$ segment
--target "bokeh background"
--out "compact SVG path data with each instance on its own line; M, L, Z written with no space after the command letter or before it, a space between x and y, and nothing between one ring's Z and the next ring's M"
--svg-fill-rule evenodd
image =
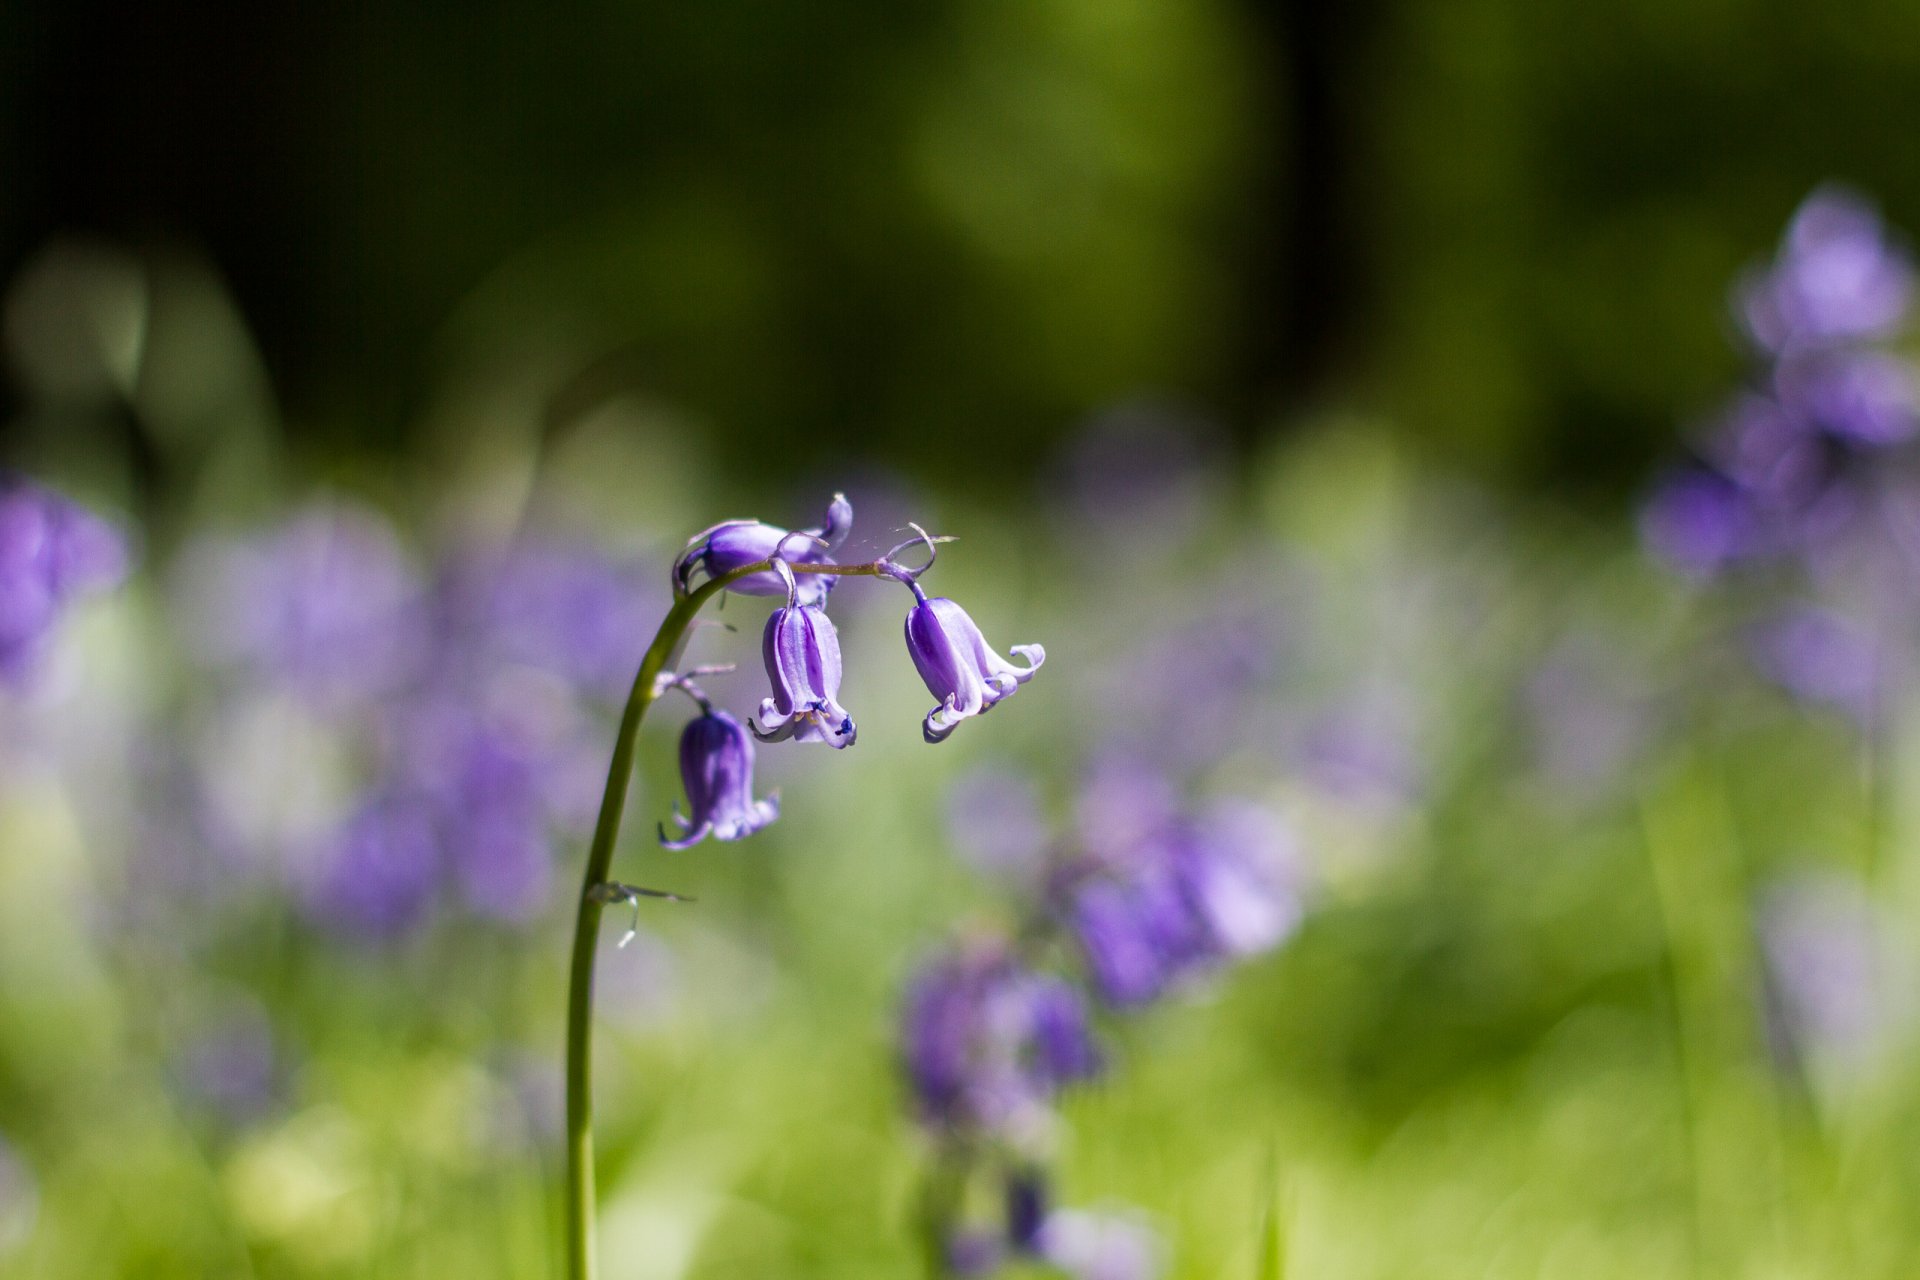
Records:
M366 7L21 2L0 9L0 463L89 507L56 623L0 590L0 1273L25 1276L514 1276L556 1274L558 1073L569 900L625 683L668 599L667 565L690 533L735 514L810 525L837 488L855 503L855 550L884 550L911 519L959 536L933 574L999 644L1044 640L1050 664L1012 703L937 749L919 744L926 699L899 644L899 590L855 581L835 593L860 746L762 750L785 814L751 841L659 855L651 831L676 798L671 713L648 727L617 874L699 898L644 910L633 944L603 954L601 1146L610 1276L903 1276L922 1266L915 1212L934 1152L900 1072L896 1019L909 974L948 937L1012 933L1033 917L1044 849L1100 845L1127 804L1256 803L1286 830L1265 851L1300 918L1285 941L1100 1022L1107 1072L1062 1096L1045 1152L1055 1195L1156 1242L1071 1272L1087 1280L1171 1277L1907 1276L1920 1260L1920 1076L1911 1065L1916 911L1910 522L1850 524L1848 551L1724 582L1642 540L1641 503L1757 368L1729 291L1774 252L1807 193L1838 180L1877 204L1897 243L1920 226L1920 13L1904 3L1254 3L1081 0ZM743 666L711 686L740 713L757 703L759 600L734 600L698 655ZM1856 461L1904 521L1909 459L1891 447ZM0 530L7 592L60 539Z

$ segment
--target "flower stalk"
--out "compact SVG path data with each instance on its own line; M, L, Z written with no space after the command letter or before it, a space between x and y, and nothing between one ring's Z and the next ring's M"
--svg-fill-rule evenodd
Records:
M891 553L873 562L853 565L795 562L769 555L745 564L729 563L724 571L695 586L676 568L675 600L643 657L620 721L603 799L592 839L578 903L568 982L566 1068L567 1167L565 1193L566 1273L568 1280L592 1280L597 1272L594 1244L595 1197L594 1184L591 1041L595 959L602 915L609 902L630 900L609 878L633 766L639 729L651 706L671 683L661 680L679 654L701 609L722 591L759 575L773 575L784 583L788 574L884 577L910 582L917 574L891 561Z

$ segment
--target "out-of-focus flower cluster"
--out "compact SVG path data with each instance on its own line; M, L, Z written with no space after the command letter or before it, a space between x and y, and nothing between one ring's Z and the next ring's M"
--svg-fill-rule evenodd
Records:
M556 837L578 835L589 821L604 748L597 715L631 672L662 594L627 567L584 545L535 538L461 549L427 565L411 556L390 524L369 508L319 501L266 531L205 539L187 550L175 579L176 615L190 656L212 679L193 748L196 842L264 874L282 876L312 920L362 938L391 939L420 926L442 902L509 925L530 920L549 899Z
M1076 829L1066 840L1051 839L1029 785L1018 774L986 771L962 783L953 811L956 842L1021 888L1023 924L1016 932L966 935L927 959L908 988L901 1021L902 1057L919 1119L932 1138L947 1184L930 1225L951 1274L986 1276L1015 1258L1037 1259L1084 1280L1157 1276L1163 1253L1152 1232L1128 1216L1053 1209L1047 1165L1060 1136L1056 1103L1062 1091L1106 1072L1110 1056L1096 1031L1097 1010L1130 1014L1280 944L1301 920L1305 885L1291 833L1279 816L1252 801L1228 800L1188 812L1168 774L1136 760L1105 760L1094 767L1081 790ZM982 1184L999 1187L997 1222L967 1206Z
M1862 197L1839 187L1818 189L1795 213L1774 261L1741 281L1734 294L1735 314L1757 360L1753 379L1712 422L1700 443L1697 463L1673 473L1653 494L1642 514L1642 530L1649 547L1674 568L1699 580L1730 575L1765 582L1789 571L1805 588L1787 598L1775 592L1751 627L1750 646L1759 669L1795 695L1868 721L1887 678L1887 650L1915 621L1909 602L1920 582L1920 477L1911 448L1920 429L1920 374L1895 343L1907 333L1915 290L1915 263Z
M1866 731L1862 745L1870 773L1886 770L1919 617L1913 606L1920 575L1920 373L1899 346L1911 323L1917 281L1914 260L1862 196L1827 186L1814 192L1794 214L1773 262L1748 274L1734 289L1734 312L1757 360L1753 383L1734 397L1701 442L1699 462L1670 475L1641 512L1643 540L1668 565L1693 579L1721 585L1720 602L1735 604L1751 664L1768 680L1804 703L1837 710ZM1777 1059L1826 1092L1866 1075L1910 1029L1915 966L1877 899L1870 853L1868 877L1832 870L1786 874L1759 895L1754 907L1765 1024Z

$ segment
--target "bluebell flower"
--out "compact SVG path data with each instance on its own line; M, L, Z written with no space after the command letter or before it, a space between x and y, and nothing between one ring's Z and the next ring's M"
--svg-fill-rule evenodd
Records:
M944 597L928 598L912 583L917 599L904 624L908 652L928 689L938 701L922 723L926 742L941 743L962 721L981 714L1008 697L1037 672L1045 661L1045 649L1037 644L1012 646L1012 653L1027 660L1028 667L1018 668L989 648L978 626L958 604Z
M521 666L555 674L582 693L610 701L624 696L645 650L647 636L664 605L657 588L629 567L588 545L534 537L503 548L490 548L464 554L443 571L436 589L437 621L451 640L489 664Z
M416 805L380 797L367 803L336 831L319 854L319 861L306 888L305 905L308 913L322 923L371 940L387 940L403 934L421 921L431 903L440 865L440 850L430 816Z
M1793 695L1806 701L1835 707L1865 724L1871 721L1882 690L1882 661L1872 635L1858 623L1829 610L1802 606L1781 611L1756 627L1750 638L1755 661L1760 671Z
M1079 991L1060 978L1028 969L999 945L978 945L939 956L922 969L908 989L902 1024L903 1062L923 1121L947 1133L994 1136L1020 1143L1045 1128L1052 1100L1063 1085L1097 1075L1103 1065Z
M853 511L844 494L835 494L821 526L810 529L792 531L756 520L734 519L717 524L695 536L672 567L676 588L683 593L692 587L692 575L697 569L711 579L776 556L792 564L830 563L832 553L844 542L852 526ZM775 571L762 571L733 582L728 589L741 594L771 596L789 594L789 581ZM824 603L836 580L832 575L804 574L798 588L798 603L816 605Z
M663 825L660 829L660 843L670 849L685 849L710 836L719 841L741 840L774 821L779 815L778 793L757 801L752 795L754 750L752 737L730 713L709 709L687 723L680 740L680 767L690 812L682 817L676 808L674 819L681 829L682 839L670 840Z
M326 702L385 699L418 676L432 644L424 587L390 523L376 511L350 504L322 502L309 506L276 528L251 537L201 543L191 551L181 584L180 615L191 642L202 656Z
M1297 866L1290 836L1274 816L1249 806L1223 806L1199 821L1178 820L1123 847L1095 851L1083 864L1065 868L1054 888L1056 910L1074 936L1095 991L1111 1006L1136 1006L1158 998L1183 981L1231 959L1253 955L1279 944L1299 922L1301 905Z
M1693 577L1708 578L1753 552L1759 533L1752 504L1740 487L1717 472L1689 469L1667 479L1654 492L1641 511L1640 531L1647 548L1670 566Z
M1793 513L1817 498L1832 479L1838 458L1831 439L1806 413L1794 411L1773 396L1748 393L1735 397L1718 418L1706 448L1709 461L1727 482L1738 489L1738 499L1756 514Z
M113 527L71 501L40 486L17 478L0 479L0 675L18 679L32 667L69 602L81 595L113 585L125 574L127 552L122 538Z
M837 631L822 606L799 604L797 595L770 616L763 634L763 656L773 694L762 701L752 731L763 741L824 742L838 749L852 745L856 738L856 725L837 699L843 672Z
M1882 447L1910 440L1920 428L1920 392L1911 363L1898 356L1879 350L1826 350L1791 356L1779 362L1773 377L1783 408L1819 431L1857 447Z
M1775 263L1746 282L1739 295L1739 311L1749 333L1761 347L1777 354L1796 347L1889 337L1906 318L1912 299L1915 272L1909 254L1891 239L1873 207L1859 195L1831 185L1814 192L1793 215Z

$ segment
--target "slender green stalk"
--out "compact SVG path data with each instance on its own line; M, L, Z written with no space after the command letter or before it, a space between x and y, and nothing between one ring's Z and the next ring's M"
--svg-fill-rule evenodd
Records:
M595 1213L591 1089L591 1034L594 969L600 920L608 899L606 886L623 813L640 725L659 692L659 677L675 659L699 610L734 581L771 568L771 561L760 561L709 581L676 599L644 656L620 722L606 786L589 853L578 906L569 975L566 1068L567 1110L566 1248L568 1280L592 1280L597 1271L594 1250ZM794 572L841 575L888 576L882 562L858 565L790 565Z

